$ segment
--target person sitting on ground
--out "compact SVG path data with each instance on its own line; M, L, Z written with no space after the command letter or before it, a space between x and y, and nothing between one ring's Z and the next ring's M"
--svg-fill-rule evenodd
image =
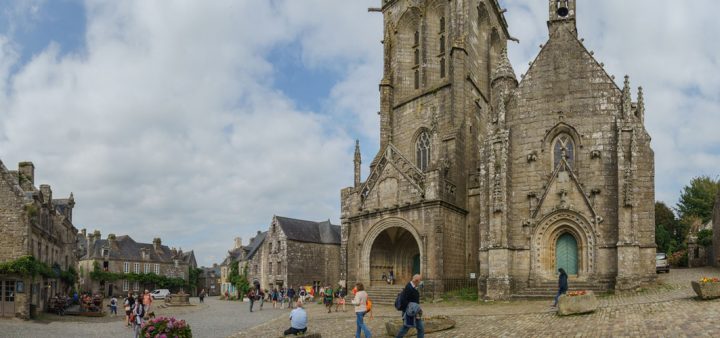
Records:
M290 315L291 327L284 331L284 335L297 335L304 334L307 330L307 320L308 322L307 314L303 306L303 301L296 301L296 309L292 310Z

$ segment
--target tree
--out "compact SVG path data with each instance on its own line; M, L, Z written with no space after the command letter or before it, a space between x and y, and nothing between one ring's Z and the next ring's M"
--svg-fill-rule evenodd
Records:
M683 219L689 216L695 216L700 218L703 223L708 222L712 217L713 207L717 193L720 189L720 181L717 181L707 176L700 176L692 179L689 185L684 187L677 205L678 216Z
M676 234L678 222L676 217L672 210L663 202L659 201L655 203L655 237L658 252L664 252L668 254L674 252L677 248L677 244L678 242Z

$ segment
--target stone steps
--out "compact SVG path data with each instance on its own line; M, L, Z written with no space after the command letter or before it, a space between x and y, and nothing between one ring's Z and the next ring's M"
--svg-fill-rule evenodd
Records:
M393 285L395 286L375 286L367 288L366 291L373 304L393 305L397 296L397 294L401 292L404 286Z

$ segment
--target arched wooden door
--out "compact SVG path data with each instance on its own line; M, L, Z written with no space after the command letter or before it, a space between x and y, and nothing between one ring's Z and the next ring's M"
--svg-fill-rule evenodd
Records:
M556 268L562 268L570 275L577 275L578 271L578 248L576 239L570 233L565 233L558 238L556 245Z

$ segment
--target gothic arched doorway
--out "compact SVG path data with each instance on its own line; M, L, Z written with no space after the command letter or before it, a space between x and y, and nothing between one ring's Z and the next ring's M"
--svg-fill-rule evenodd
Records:
M360 278L368 285L381 285L384 273L387 277L392 270L396 282L403 283L411 278L414 273L420 273L423 267L422 258L424 254L420 239L414 227L408 222L399 218L389 218L379 222L371 228L362 244L360 268Z
M577 240L570 233L566 233L558 237L556 244L556 269L562 268L570 275L577 275L578 271L578 249Z
M419 270L419 246L410 232L400 227L393 227L383 231L378 235L373 243L370 254L370 278L371 284L382 283L382 275L389 275L392 270L396 282L409 280L415 271L413 270Z

